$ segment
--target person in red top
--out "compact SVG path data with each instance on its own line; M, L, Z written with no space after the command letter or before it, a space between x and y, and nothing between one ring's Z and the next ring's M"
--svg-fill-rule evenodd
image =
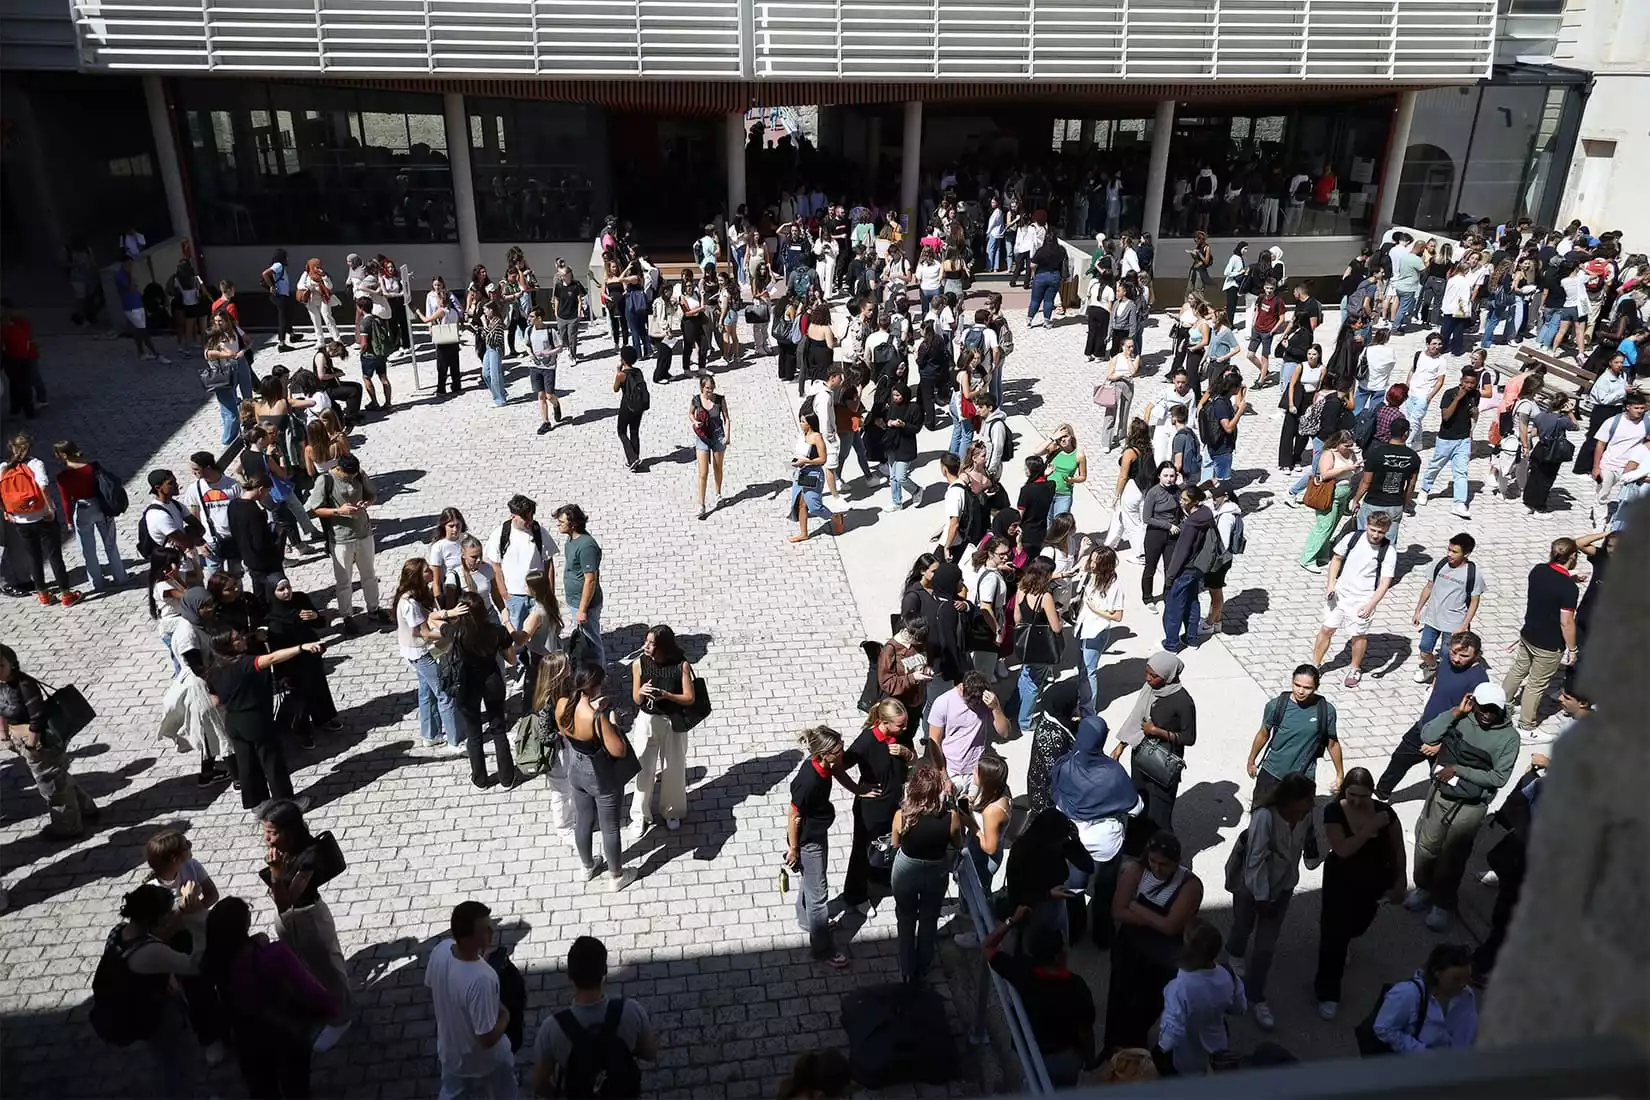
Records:
M10 397L10 414L35 418L37 405L47 405L47 397L39 366L39 349L33 337L32 326L26 317L14 310L9 300L0 299L0 359Z
M805 729L800 740L808 755L790 785L791 801L787 817L787 840L786 867L802 877L795 904L798 925L809 933L812 957L840 971L849 967L849 959L835 945L828 915L827 842L835 811L831 801L833 779L858 798L876 798L881 791L863 787L837 772L845 758L841 735L825 725Z
M1337 187L1338 180L1332 167L1326 166L1324 171L1314 184L1313 199L1314 203L1320 206L1328 206Z
M1248 358L1256 365L1260 372L1255 384L1257 388L1264 386L1270 378L1270 357L1275 330L1282 321L1286 305L1278 293L1276 281L1268 277L1251 311L1248 347Z
M73 440L63 440L53 445L54 454L65 466L56 479L64 515L72 532L78 536L90 584L94 591L122 587L129 581L119 550L114 516L109 513L115 504L104 499L98 488L98 464L85 458ZM96 543L100 537L106 562L99 564Z
M241 323L237 306L235 302L236 289L233 282L227 279L218 282L219 296L212 302L211 313L228 312L237 330Z

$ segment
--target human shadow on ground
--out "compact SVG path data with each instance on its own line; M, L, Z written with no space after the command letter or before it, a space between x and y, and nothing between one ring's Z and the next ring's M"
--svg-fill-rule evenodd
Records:
M429 542L438 518L436 512L410 517L399 517L374 521L372 529L375 551L379 552L417 543Z
M683 445L665 454L643 458L636 468L638 472L647 472L660 465L667 464L691 464L694 460L695 448Z
M785 751L741 761L722 774L688 793L688 815L677 832L655 827L627 850L627 858L642 857L637 876L644 878L673 859L689 851L696 861L713 861L719 856L724 845L737 831L735 809L749 798L762 796L789 777L802 760L799 750Z
M1239 635L1249 632L1251 618L1266 614L1270 606L1270 595L1267 589L1249 588L1225 600L1221 620L1224 634Z
M1398 669L1413 651L1410 636L1391 634L1369 634L1363 676L1379 679ZM1350 647L1352 639L1341 632L1330 642L1331 649L1324 664L1320 668L1321 676L1350 665Z
M779 494L792 485L789 479L780 478L769 481L749 484L732 495L724 497L718 511L734 505L761 498L777 499Z
M1243 807L1238 784L1230 780L1220 780L1213 782L1200 782L1180 792L1174 804L1174 832L1182 844L1185 864L1190 866L1197 853L1213 848L1221 842L1221 830L1236 827L1242 819Z
M1035 390L1036 381L1032 379L1023 378L1003 381L1002 389L1001 407L1008 416L1028 416L1045 404L1044 397Z
M557 426L557 430L564 427L588 424L611 418L616 418L619 410L615 407L587 408L574 416L569 417L561 421Z
M427 471L416 469L381 471L374 471L369 468L366 472L368 478L377 494L378 503L382 505L398 493L409 489L412 485L426 476Z

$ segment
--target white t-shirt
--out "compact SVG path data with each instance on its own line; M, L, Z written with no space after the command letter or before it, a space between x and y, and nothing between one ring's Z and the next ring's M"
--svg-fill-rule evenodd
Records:
M175 879L168 881L151 875L150 882L172 891L175 905L181 910L182 902L182 888L187 883L193 882L204 892L205 885L211 882L210 876L199 861L191 857L183 860ZM183 916L184 924L192 933L192 955L198 958L205 949L205 932L208 910L203 908Z
M183 531L187 526L188 514L182 504L177 500L166 502L155 500L144 509L143 520L151 537L158 546L164 545L167 537L175 533Z
M1124 584L1118 577L1105 592L1099 592L1091 585L1084 597L1083 605L1078 617L1077 630L1080 639L1088 640L1098 636L1106 630L1117 624L1097 613L1103 611L1111 613L1122 612L1124 605Z
M962 481L958 480L947 487L944 498L946 521L955 518L959 520L957 537L948 545L953 546L962 544L966 536L961 529L961 521L965 511L967 489Z
M1365 349L1364 355L1367 368L1367 378L1358 384L1362 389L1382 393L1390 387L1392 375L1395 369L1396 355L1390 344L1372 344Z
M195 479L184 492L184 503L191 510L199 513L210 537L226 537L230 533L228 510L230 502L241 497L241 484L229 475L223 475L215 482L207 482L203 479Z
M1620 471L1625 468L1629 453L1645 440L1650 419L1642 418L1636 423L1623 414L1618 414L1601 423L1593 438L1603 450L1599 467L1602 472Z
M980 571L969 586L969 593L980 607L990 607L998 623L1002 623L1007 595L1007 585L1000 573L996 569L987 567Z
M466 570L462 564L446 572L443 581L444 587L452 588L461 594L474 594L480 597L483 607L492 621L497 621L497 610L492 599L494 571L493 566L481 561L472 569ZM512 547L515 540L512 535Z
M1374 594L1381 578L1394 578L1399 552L1395 546L1389 548L1382 558L1379 547L1371 546L1366 532L1351 531L1335 545L1334 554L1344 558L1335 589L1339 601L1366 600Z
M495 1028L500 1012L499 983L496 971L484 960L464 961L454 954L455 943L449 938L441 941L432 952L426 972L425 986L431 990L437 1029L437 1047L439 1060L445 1072L465 1077L489 1076L499 1065L512 1065L513 1059L509 1041L502 1036L490 1049L480 1046L475 1037Z
M1178 405L1188 409L1188 424L1194 419L1190 414L1197 396L1189 389L1185 394L1180 394L1171 389L1153 399L1150 410L1151 416L1150 423L1154 426L1169 424L1172 408Z
M1423 352L1415 360L1408 382L1410 396L1419 398L1425 401L1430 400L1431 391L1439 378L1443 377L1450 367L1450 361L1447 355L1432 357ZM1418 430L1419 425L1412 425L1412 430Z
M1624 465L1632 464L1636 467L1630 472L1625 474L1623 478L1624 483L1635 484L1643 481L1650 476L1650 442L1639 442L1627 453Z
M416 661L427 652L428 644L418 629L428 620L428 614L418 601L409 595L403 595L397 603L395 610L397 626L397 642L402 657L410 661Z
M505 522L511 526L510 538L506 549L502 556L499 550L503 528L495 529L486 544L485 560L502 566L502 574L506 592L510 595L528 595L525 578L530 571L546 571L546 565L552 561L558 551L548 529L541 523L537 523L543 552L535 545L531 531L514 528L513 519Z
M1124 249L1120 263L1120 276L1125 276L1132 272L1138 273L1142 270L1139 261L1137 251L1132 247Z
M433 566L437 566L446 571L457 570L462 562L462 549L459 540L443 538L432 544L425 556L426 561Z
M943 269L941 264L936 261L925 261L917 263L916 274L919 286L922 290L931 292L938 291L942 285Z
M32 475L39 489L41 498L48 504L35 512L13 515L9 517L19 523L30 524L40 522L48 518L51 484L43 464L39 459L30 458L24 464Z

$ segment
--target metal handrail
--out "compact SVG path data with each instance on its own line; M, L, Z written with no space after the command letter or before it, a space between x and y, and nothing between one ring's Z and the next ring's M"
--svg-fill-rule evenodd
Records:
M994 989L1006 1020L1028 1095L1052 1095L1053 1090L1039 1046L1018 992L990 967L988 957L982 946L978 953L977 995L972 1033L980 1037L985 1034L986 990ZM982 945L992 928L991 921L992 908L980 882L972 856L965 850L956 863L955 877L960 897Z

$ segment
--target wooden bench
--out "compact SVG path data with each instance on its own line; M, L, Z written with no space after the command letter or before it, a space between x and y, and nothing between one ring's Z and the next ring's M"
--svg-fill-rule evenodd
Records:
M1562 379L1576 386L1579 395L1584 396L1590 391L1597 378L1595 374L1575 363L1555 356L1536 347L1525 345L1519 347L1515 356L1516 360L1527 369L1542 367L1548 376Z

